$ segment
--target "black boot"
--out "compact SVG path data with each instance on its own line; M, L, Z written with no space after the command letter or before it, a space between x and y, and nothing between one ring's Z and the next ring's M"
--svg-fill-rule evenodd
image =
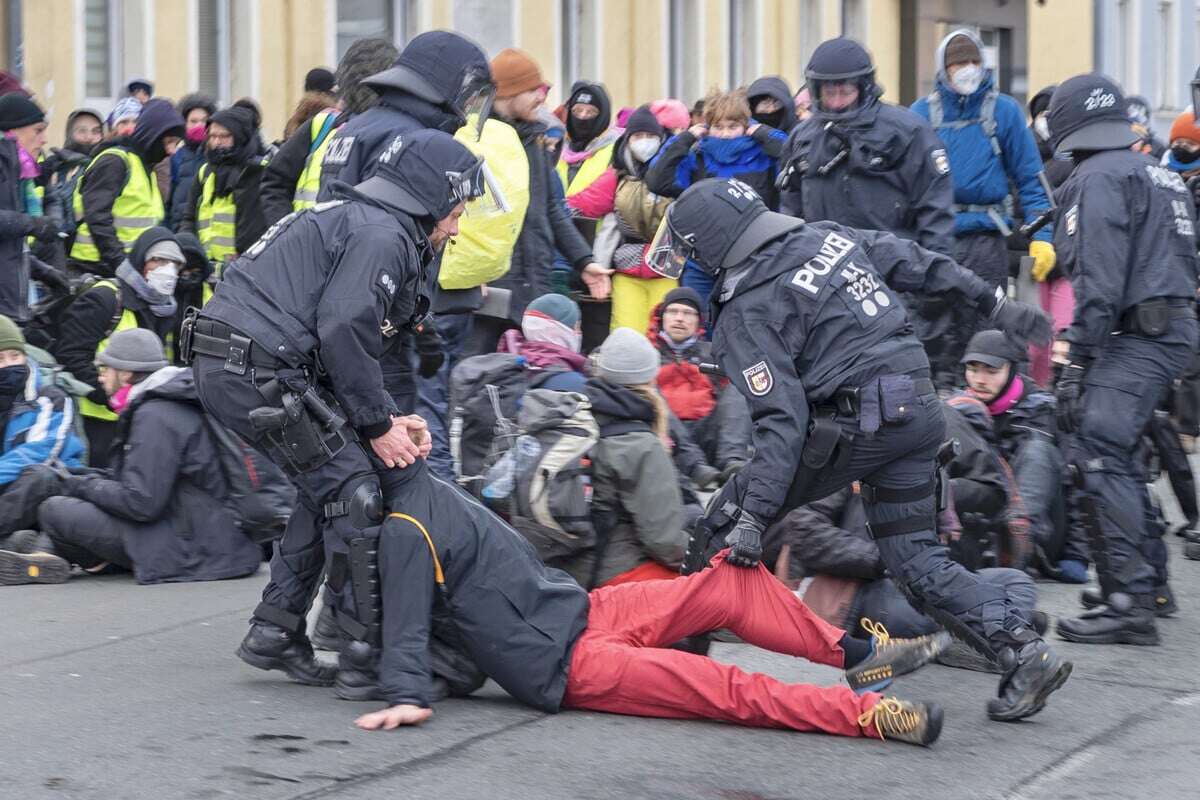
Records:
M1102 644L1118 643L1142 645L1158 645L1159 640L1154 617L1155 600L1153 596L1136 599L1125 593L1112 593L1106 605L1096 607L1075 618L1059 619L1057 627L1059 636L1071 642Z
M350 701L388 701L379 685L377 669L378 661L378 651L361 641L348 641L340 657L334 685L334 694L340 699ZM431 682L429 702L438 702L450 695L449 684L442 678L434 674Z
M1081 605L1086 609L1092 609L1106 604L1106 600L1100 589L1096 588L1088 588L1081 591L1080 596Z
M340 651L344 643L344 638L332 607L328 603L324 603L313 627L310 639L313 646L318 649L335 652Z
M280 670L299 683L317 686L329 686L333 684L336 671L335 666L323 664L316 659L310 642L301 634L292 633L276 625L255 619L236 652L239 658L254 667L265 670Z
M1031 631L1025 631L1019 638L1026 641L1005 649L1001 654L1001 664L1005 670L998 689L998 696L986 704L989 718L999 721L1013 721L1034 715L1043 709L1049 695L1061 687L1071 674L1074 665L1057 655L1048 644L1034 636Z

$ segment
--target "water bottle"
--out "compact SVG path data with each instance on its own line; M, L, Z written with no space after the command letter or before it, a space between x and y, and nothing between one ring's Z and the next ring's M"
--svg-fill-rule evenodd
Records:
M515 485L515 460L514 451L510 449L490 467L485 475L485 483L482 493L483 497L488 500L502 500L510 496Z
M533 436L523 435L517 439L516 448L517 452L516 463L516 475L522 474L534 466L542 449L540 444Z

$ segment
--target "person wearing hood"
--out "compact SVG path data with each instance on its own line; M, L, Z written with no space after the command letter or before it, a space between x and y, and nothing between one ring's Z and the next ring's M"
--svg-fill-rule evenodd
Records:
M1027 129L1021 107L1013 98L998 91L994 71L984 66L982 43L975 34L962 28L947 35L936 52L937 80L933 93L913 104L912 110L929 121L944 145L954 186L955 238L954 260L978 273L992 288L1008 284L1008 237L1019 225L1031 223L1051 207L1036 141ZM958 307L950 337L944 337L933 367L936 376L954 375L966 344L976 329L976 316ZM1029 241L1029 255L1033 258L1032 277L1040 283L1047 280L1056 263L1052 225L1046 225ZM1015 187L1024 217L1020 221L1013 218L1010 186Z
M81 468L84 446L74 429L75 406L72 397L56 385L35 360L26 354L27 345L20 329L10 318L0 316L0 552L0 585L22 583L54 583L66 580L69 568L35 544L38 506L46 499L59 493L61 482L57 468Z
M130 253L117 269L114 277L97 281L73 301L60 319L60 333L53 345L53 356L79 380L94 387L93 392L79 403L89 447L89 466L100 467L107 464L117 419L98 381L96 358L106 347L113 333L131 328L145 328L164 340L171 330L178 309L174 294L178 275L185 263L185 258L172 233L164 227L152 227L139 236Z
M483 163L448 133L419 130L395 134L385 147L370 177L354 186L338 182L330 188L336 201L286 217L226 268L212 298L185 327L185 358L191 357L199 398L211 415L270 458L295 482L300 496L271 562L271 577L238 654L247 663L260 669L281 669L303 684L331 685L336 671L315 660L304 619L329 553L345 555L353 545L356 555L382 519L378 476L430 452L424 420L402 415L385 382L386 354L403 332L424 322L429 306L430 271L445 242L458 233L458 221L469 201L484 194ZM342 630L363 642L371 621L364 606L350 606L347 573L331 571L331 589Z
M52 217L45 215L41 195L35 184L42 175L37 162L45 143L45 112L33 101L20 93L11 93L0 98L0 188L0 252L0 313L23 324L28 318L30 297L29 281L31 266L36 266L36 260L26 258L26 237L33 236L40 242L53 243L58 240L59 226Z
M1155 586L1162 569L1152 561L1164 555L1137 446L1169 388L1194 359L1197 346L1197 263L1196 213L1190 193L1181 176L1131 148L1138 138L1128 122L1121 88L1103 74L1078 75L1059 85L1051 99L1048 120L1058 154L1070 153L1077 166L1057 193L1061 223L1055 227L1055 244L1074 288L1076 307L1073 321L1055 344L1055 359L1064 365L1055 383L1059 429L1074 434L1067 457L1079 473L1081 502L1104 605L1075 618L1060 618L1057 628L1063 639L1087 643L1158 644Z
M205 248L194 234L186 232L175 233L175 239L185 259L184 265L180 268L174 293L176 304L176 312L164 341L175 365L180 366L184 365L183 355L180 348L174 345L180 341L183 323L189 308L200 308L211 299L215 282L213 262L209 259Z
M646 185L653 193L674 198L696 182L711 177L734 178L748 185L773 210L778 208L778 193L774 185L779 162L787 136L785 132L755 121L744 90L729 92L714 92L704 99L704 122L668 140L654 159L645 176ZM712 280L702 271L689 264L682 273L681 284L696 290L706 305L712 288Z
M279 146L262 176L260 192L264 216L268 225L273 225L289 213L310 207L316 203L321 184L322 161L337 128L373 107L380 97L373 89L363 84L363 80L387 69L397 57L397 49L388 40L377 38L358 39L350 46L338 65L336 74L337 104L319 111L305 125L301 125Z
M797 123L797 119L792 92L784 79L778 76L764 76L755 80L746 90L748 101L750 105L752 119L756 122L782 132L786 136Z
M726 379L702 372L699 365L713 363L711 343L704 339L704 303L693 289L680 287L669 292L654 312L648 336L660 354L661 364L656 380L659 391L673 413L687 428L691 437L702 449L706 463L718 469L722 483L737 472L749 459L750 415L744 399Z
M261 153L262 145L251 111L235 106L219 111L209 120L206 159L192 183L188 202L179 230L196 234L204 246L210 260L215 263L218 277L225 264L250 247L267 228L259 197L259 183L265 164Z
M186 133L183 116L166 100L154 99L144 107L131 134L112 139L96 153L77 184L73 198L73 207L79 224L69 257L68 269L77 274L90 273L104 277L112 277L142 233L162 222L165 216L162 197L153 173L154 166L174 153Z
M595 244L598 263L613 267L611 328L625 327L641 329L648 323L652 311L678 282L664 278L646 266L644 255L671 198L654 194L644 181L650 163L663 144L667 133L648 105L643 105L630 114L623 132L616 142L611 164L596 181L567 199L568 206L577 216L602 220Z
M204 162L209 118L217 111L215 100L199 92L184 96L176 106L185 121L185 137L170 159L171 186L170 190L167 226L178 231L189 202L192 183L200 166Z
M132 571L139 584L215 580L240 577L256 573L261 559L261 549L238 527L236 507L223 471L214 467L220 459L220 448L198 399L191 370L169 365L161 340L152 331L136 328L116 332L98 357L101 386L120 416L112 461L106 471L64 476L62 494L43 502L37 516L44 539L37 549L50 552L90 573L109 567Z
M67 118L65 143L62 149L50 148L51 154L40 160L41 176L38 183L44 186L43 207L44 213L54 219L63 235L52 242L40 242L32 248L33 254L38 258L59 268L64 267L66 260L66 243L75 232L77 221L74 215L72 199L75 187L89 162L91 152L103 139L103 119L97 111L81 108L73 111Z

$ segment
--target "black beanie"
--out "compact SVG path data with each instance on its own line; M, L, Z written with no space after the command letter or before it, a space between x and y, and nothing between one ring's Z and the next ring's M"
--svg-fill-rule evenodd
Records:
M310 70L305 76L304 89L307 92L312 91L332 93L336 83L334 74L328 69L322 67L318 67Z
M672 304L681 304L688 305L695 309L702 319L704 314L702 297L694 290L688 287L681 286L670 291L664 298L660 307L664 313L668 306Z
M649 105L642 105L633 111L626 121L625 134L627 138L635 133L652 133L661 139L665 137L665 130L650 109Z
M0 131L6 131L31 125L44 121L45 115L42 109L26 95L14 92L0 97Z

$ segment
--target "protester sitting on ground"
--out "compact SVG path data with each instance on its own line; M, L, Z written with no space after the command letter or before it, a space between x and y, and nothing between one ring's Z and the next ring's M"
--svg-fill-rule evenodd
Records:
M583 392L587 378L585 372L586 358L579 353L580 341L580 310L575 302L560 294L544 294L528 305L522 318L520 331L513 329L505 332L499 343L498 352L509 353L522 357L533 387L558 391Z
M89 446L89 466L100 467L107 465L110 444L117 429L117 417L108 406L108 397L99 384L96 360L115 332L133 328L148 329L161 338L167 337L178 310L174 295L179 270L187 263L170 230L154 226L138 237L128 258L117 268L115 277L98 281L76 298L62 315L58 336L52 348L55 358L79 380L96 388L93 394L79 402Z
M915 607L887 574L878 549L870 534L858 482L825 498L791 511L767 532L771 555L787 546L786 556L776 567L777 577L798 582L797 594L819 617L859 638L882 634L904 638L932 634L942 627ZM1044 613L1036 612L1037 590L1033 580L1021 570L1006 568L987 568L977 571L982 581L1000 586L1041 633L1048 623ZM999 673L1000 665L958 642L938 657L949 665Z
M738 391L731 389L728 380L701 372L699 364L713 362L711 344L703 338L704 310L700 296L690 288L680 287L668 293L652 318L649 337L660 354L661 364L657 377L657 387L676 417L683 421L693 439L702 449L708 463L720 471L722 483L748 461L751 427L750 414L744 398Z
M778 209L778 191L774 185L779 160L787 139L786 133L753 121L745 89L729 92L712 92L704 101L704 122L668 140L651 163L644 177L647 187L656 194L674 198L696 182L710 177L735 178L749 185L772 211ZM712 286L712 278L688 263L680 283L695 289L706 303Z
M185 120L185 137L170 159L171 188L168 203L167 226L177 231L186 210L190 196L192 184L200 167L204 163L209 120L217 110L215 101L209 96L197 92L183 96L176 107Z
M649 322L651 312L678 281L661 276L646 263L645 255L671 199L650 192L643 179L649 164L665 140L665 131L648 106L641 106L630 114L624 132L615 144L611 166L594 182L567 199L573 212L589 218L602 220L594 245L597 263L614 268L612 299L611 328L628 327L640 330Z
M218 277L223 266L254 244L268 227L261 207L259 187L265 165L262 153L262 146L253 112L243 107L233 106L213 114L208 124L206 162L200 166L190 190L190 196L178 230L196 234L217 270Z
M171 155L185 134L183 117L166 100L154 99L143 108L131 133L115 138L95 154L76 187L73 203L78 226L67 266L77 274L89 273L104 277L112 277L135 241L145 230L161 223L165 216L163 201L153 167Z
M561 566L583 585L603 585L634 580L677 577L687 543L684 508L672 465L668 435L668 407L653 384L660 364L658 354L642 333L621 327L608 336L593 358L593 375L584 388L601 435L589 456L592 463L592 518L610 520L611 530L598 532L598 547L582 551ZM624 432L612 433L619 424Z
M421 460L407 469L387 473L383 488L388 508L401 509L385 520L378 543L381 626L379 685L389 707L357 718L359 728L376 730L423 723L432 715L433 680L428 640L432 617L449 614L476 665L518 700L550 713L565 707L652 717L719 720L743 725L875 737L929 746L940 734L943 712L936 706L884 697L877 693L890 679L928 663L949 641L945 634L916 640L862 641L820 619L760 565L748 570L727 564L723 552L714 559L712 568L677 580L644 581L600 588L589 595L566 575L541 564L532 546L497 517L432 477ZM748 643L846 670L849 687L790 684L666 646L680 639L719 628L730 629ZM653 359L643 357L638 376L605 358L601 362L620 371L622 380L653 377ZM613 335L651 350L642 336L618 330Z
M45 501L39 509L39 526L54 554L92 573L112 566L132 571L139 584L226 579L254 574L263 555L258 547L239 527L230 487L221 467L218 444L196 394L191 369L169 366L161 341L151 331L135 328L116 332L99 356L101 385L120 415L112 460L107 471L66 476L62 495Z
M1088 550L1084 536L1070 521L1065 455L1059 445L1055 398L1019 371L1023 350L999 330L978 332L969 342L963 360L968 394L984 403L992 422L993 446L1011 468L1030 531L1034 551L1032 564L1046 577L1069 583L1087 582Z
M18 326L9 318L0 316L0 471L0 550L11 550L17 545L4 539L19 530L36 527L38 504L58 491L60 480L55 470L64 467L82 467L83 443L74 430L75 410L73 399L49 380L35 361L26 355L26 343ZM0 583L11 577L11 570L0 557Z

